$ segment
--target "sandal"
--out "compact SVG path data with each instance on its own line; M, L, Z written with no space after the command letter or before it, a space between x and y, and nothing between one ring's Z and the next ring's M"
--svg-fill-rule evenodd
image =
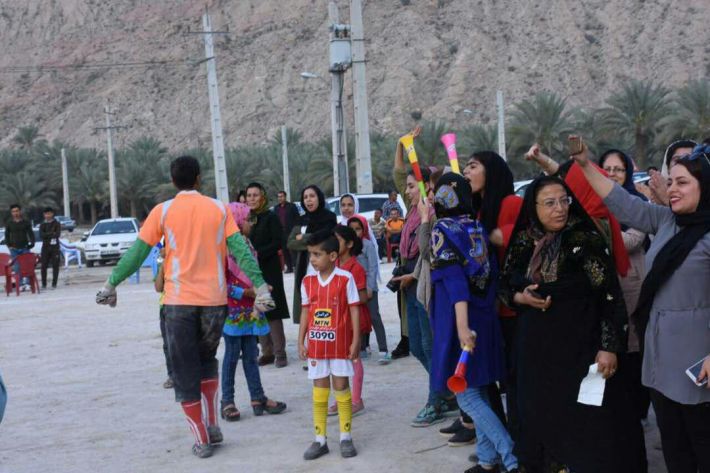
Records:
M241 415L234 403L230 402L222 405L221 412L221 418L228 422L233 422L239 420Z
M252 401L252 408L255 416L260 416L264 414L264 412L274 415L282 413L286 409L287 405L285 403L277 401L271 401L276 404L272 406L268 406L270 399L265 399L261 401ZM259 402L255 405L254 402Z

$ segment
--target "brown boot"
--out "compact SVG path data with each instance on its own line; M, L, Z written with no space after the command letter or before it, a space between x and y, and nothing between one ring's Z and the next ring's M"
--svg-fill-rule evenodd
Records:
M263 366L268 365L274 363L275 359L275 355L262 355L258 360L258 364L259 366Z

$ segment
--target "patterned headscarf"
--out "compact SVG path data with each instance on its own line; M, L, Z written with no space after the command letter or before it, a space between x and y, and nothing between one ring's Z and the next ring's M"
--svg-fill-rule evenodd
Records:
M250 208L245 204L237 202L233 202L227 205L231 213L236 224L241 228L248 219L250 214ZM230 255L228 258L228 269L240 282L249 287L253 285L251 281L239 266L234 257ZM256 252L251 245L248 239L244 237L253 255L256 257Z

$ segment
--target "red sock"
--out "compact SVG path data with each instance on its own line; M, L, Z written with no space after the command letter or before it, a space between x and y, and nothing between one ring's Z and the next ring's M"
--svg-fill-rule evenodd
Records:
M190 401L188 402L182 402L181 405L186 416L188 422L198 444L204 444L208 443L208 437L205 425L202 419L202 410L200 401Z
M206 407L207 414L206 418L208 426L217 426L217 415L218 405L217 407L218 398L217 391L219 383L218 378L213 378L211 379L205 379L201 381L201 390L202 400Z

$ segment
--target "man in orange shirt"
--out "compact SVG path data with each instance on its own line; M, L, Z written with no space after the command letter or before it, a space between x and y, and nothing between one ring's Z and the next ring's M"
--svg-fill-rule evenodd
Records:
M116 286L137 270L155 245L164 238L165 244L164 269L165 273L164 298L168 352L172 366L176 401L180 401L196 441L191 451L202 459L213 455L213 445L223 440L217 421L218 362L215 356L220 340L227 313L227 286L225 278L225 264L228 250L257 288L255 307L260 311L268 311L275 307L258 266L231 215L221 201L204 196L197 191L200 185L200 165L194 157L184 156L173 160L170 170L173 184L179 191L175 198L162 203L153 208L145 222L135 243L119 262L96 298L97 304L116 305ZM207 412L203 421L202 399L207 407Z
M387 238L390 243L399 243L400 241L401 234L405 221L405 220L401 218L399 210L395 208L390 210L390 218L386 222L385 229Z

